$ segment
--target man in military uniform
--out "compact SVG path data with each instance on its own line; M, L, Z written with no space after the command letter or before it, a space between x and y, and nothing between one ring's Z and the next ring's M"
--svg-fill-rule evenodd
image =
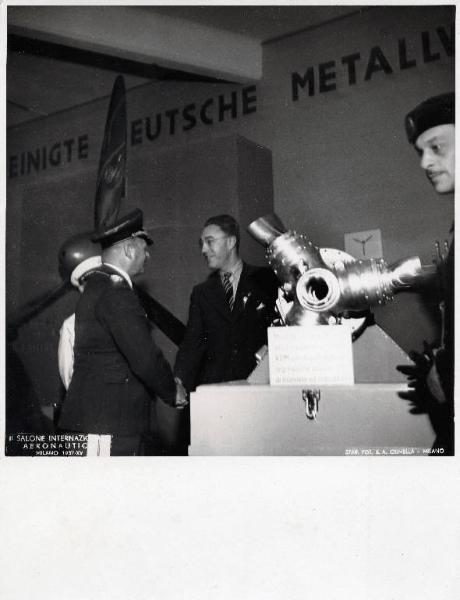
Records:
M135 455L141 452L142 435L149 427L149 403L153 394L176 407L176 386L170 366L152 339L148 320L132 287L131 278L143 272L145 260L149 257L147 247L153 243L142 225L143 213L137 209L94 238L102 246L102 266L91 273L86 281L85 288L77 304L75 322L74 372L60 415L59 427L66 431L111 436L111 455Z
M440 346L432 349L425 343L425 353L412 353L412 357L415 362L415 368L407 371L411 380L409 385L417 392L417 401L423 403L427 409L437 436L433 448L442 450L442 453L450 455L454 454L454 242L452 238L448 254L444 261L439 265L439 277L441 292L441 311L443 319L443 327ZM420 156L420 164L437 193L453 200L455 187L455 93L448 93L430 98L420 104L405 117L405 126L408 139Z

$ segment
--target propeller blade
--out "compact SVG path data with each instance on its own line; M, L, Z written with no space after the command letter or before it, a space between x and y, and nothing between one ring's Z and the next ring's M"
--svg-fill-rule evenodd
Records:
M127 129L127 115L125 85L123 76L119 75L116 79L113 88L105 128L104 137L102 145L96 186L95 209L95 231L102 231L110 228L115 224L120 210L121 200L126 194Z
M185 325L178 319L167 309L141 288L135 285L134 288L145 311L149 319L175 344L179 346L183 339L185 334Z
M139 287L135 285L135 290L148 317L173 343L179 346L185 334L185 325L178 319L167 309L147 293ZM69 283L65 281L57 287L38 296L25 304L9 317L7 321L8 335L8 339L13 339L17 336L19 328L57 300L72 288Z
M13 313L7 321L8 335L9 339L16 338L19 328L62 296L72 288L67 281L65 281L55 288L40 295L25 304Z

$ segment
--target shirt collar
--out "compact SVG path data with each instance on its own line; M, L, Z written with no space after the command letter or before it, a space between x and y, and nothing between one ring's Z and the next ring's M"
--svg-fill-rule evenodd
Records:
M132 290L133 286L130 276L122 269L110 263L106 262L102 263L111 268L119 273L127 282Z
M240 258L231 269L229 269L220 272L221 277L226 273L231 273L233 279L240 275L243 267L243 262Z

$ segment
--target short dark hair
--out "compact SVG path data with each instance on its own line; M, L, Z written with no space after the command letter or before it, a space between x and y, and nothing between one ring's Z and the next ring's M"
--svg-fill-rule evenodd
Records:
M210 225L215 225L222 229L226 235L230 236L234 236L236 239L236 247L239 251L240 241L240 231L238 223L235 218L231 216L226 214L222 214L208 218L204 224L204 228Z

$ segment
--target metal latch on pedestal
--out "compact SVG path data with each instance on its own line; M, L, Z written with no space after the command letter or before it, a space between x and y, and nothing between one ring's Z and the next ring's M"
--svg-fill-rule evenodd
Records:
M302 399L305 404L305 413L307 418L311 420L316 420L317 414L319 410L319 404L321 393L320 389L302 389Z

